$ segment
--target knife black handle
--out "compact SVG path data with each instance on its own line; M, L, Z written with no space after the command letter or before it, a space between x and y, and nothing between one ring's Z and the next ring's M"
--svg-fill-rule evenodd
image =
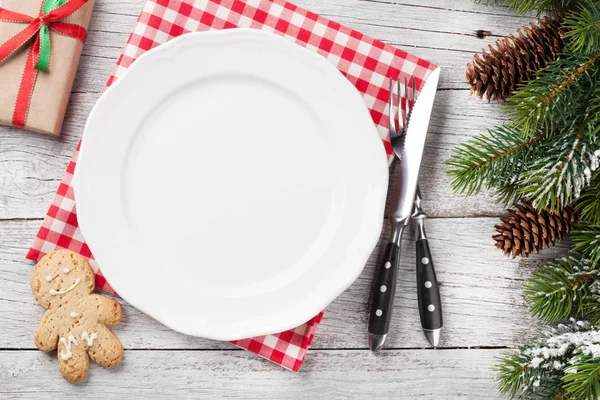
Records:
M416 270L417 276L417 288L419 310L422 328L428 330L440 329L443 325L442 308L440 293L433 262L427 240L427 238L416 240L416 250L417 266Z
M388 332L392 314L397 280L400 251L400 246L394 243L388 243L385 252L384 260L380 265L373 287L371 307L368 331L372 334L377 335L386 335Z

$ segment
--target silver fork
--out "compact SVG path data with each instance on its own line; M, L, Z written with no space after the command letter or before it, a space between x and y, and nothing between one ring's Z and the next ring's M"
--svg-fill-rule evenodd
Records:
M390 141L395 154L401 161L404 145L404 141L408 124L414 103L416 86L416 80L414 76L412 78L412 88L410 102L408 96L408 79L404 78L404 97L402 94L402 85L399 77L395 83L393 79L390 79L390 94L388 106L389 106L389 123ZM394 102L394 93L397 97L397 102ZM398 119L398 128L396 125L395 119ZM395 94L394 86L398 86Z
M369 345L372 351L377 351L383 347L389 330L394 301L403 232L410 220L410 210L406 211L401 220L394 220L393 232L385 251L384 257L375 278L371 300L371 308L369 322ZM414 100L414 90L416 83L413 77L412 103L408 99L408 80L404 78L404 96L402 96L402 86L399 79L395 82L390 79L389 123L390 140L398 161L402 162L408 121ZM390 206L391 218L395 218L393 215L400 204L403 185L400 174L400 179L395 185L392 196L398 201L397 207ZM406 199L405 205L412 204L414 198ZM397 102L394 101L394 95L397 95ZM396 117L399 121L396 127ZM396 85L397 92L393 93Z

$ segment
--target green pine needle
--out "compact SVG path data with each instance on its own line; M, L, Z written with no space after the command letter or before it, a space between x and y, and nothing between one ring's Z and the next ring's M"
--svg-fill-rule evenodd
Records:
M599 359L591 356L582 354L577 357L577 361L573 366L569 367L565 370L567 372L563 379L565 383L564 387L566 395L574 399L596 399L600 398L600 364Z
M520 388L524 386L524 383L527 379L526 373L527 369L526 366L530 361L530 357L526 357L522 352L507 352L502 354L497 365L495 367L498 383L498 389L501 394L507 396L511 399L515 397Z
M525 293L532 315L550 322L560 321L566 319L572 315L583 316L585 311L585 301L590 293L590 287L596 280L600 271L591 268L591 263L571 256L560 259L542 268L534 273L534 277L529 279L525 287Z
M487 0L485 4L500 5L506 5L513 9L519 13L526 13L533 10L537 10L538 15L545 11L560 10L568 10L574 8L577 4L579 0ZM479 2L482 0L475 0Z
M451 179L451 184L455 191L468 196L476 194L484 190L493 189L498 193L501 200L506 203L512 201L517 195L518 188L517 183L521 177L522 165L529 163L531 153L539 139L524 140L513 126L499 126L487 134L475 137L457 147L453 155L446 163L451 167L447 172Z
M531 361L535 358L532 354L528 354L529 346L521 346L518 351L511 351L503 353L494 368L497 375L497 384L499 393L512 399L516 398L523 399L553 399L556 394L561 392L563 384L560 371L550 369L546 371L541 371L535 368L530 367Z
M590 184L582 192L575 205L575 209L579 213L581 221L596 225L600 225L600 168L592 176Z
M574 126L578 117L584 116L590 102L596 97L600 70L600 48L592 56L572 55L566 56L552 62L543 70L537 73L536 78L523 85L510 99L512 104L506 107L506 111L513 119L513 125L520 128L522 135L526 138L536 135L538 131L544 131L548 137L560 132L561 127L568 128Z
M593 268L599 268L600 256L600 225L585 225L583 224L578 226L571 234L571 239L573 243L572 251L590 259Z
M589 102L598 97L598 81L600 73L600 4L596 1L588 0L579 4L576 11L569 12L561 28L565 31L564 36L568 43L567 54L549 64L546 68L537 72L535 79L524 84L511 98L512 105L507 107L507 111L514 119L514 125L520 127L523 135L527 137L542 129L549 135L555 134L560 126L568 127L573 126L574 118L585 114Z
M600 324L600 280L596 280L590 287L590 294L586 298L584 304L584 313L592 324L596 325Z
M600 5L588 0L579 6L578 10L570 12L566 17L563 23L562 27L565 31L564 37L568 43L569 49L573 54L587 55L591 55L595 53L600 45Z
M600 394L600 329L585 322L573 321L568 325L560 325L556 328L549 328L541 333L541 337L528 345L524 345L513 351L505 353L501 356L495 367L499 391L511 398L556 400L560 399L595 400Z
M451 168L447 172L451 179L451 184L455 192L469 196L488 190L494 191L500 201L506 204L525 198L532 199L534 206L539 209L549 208L553 211L568 206L580 195L582 190L590 181L592 172L596 170L600 162L600 132L596 133L594 125L587 121L574 131L567 131L561 135L555 135L543 141L545 134L541 132L529 139L523 139L515 127L499 126L485 135L480 135L458 146L447 163ZM600 114L596 113L594 117L594 124L600 124Z
M518 193L523 197L532 199L533 205L538 209L548 208L552 210L562 209L568 206L579 197L582 191L590 182L592 173L598 168L600 161L600 133L597 128L600 122L600 114L595 113L593 125L589 121L585 121L578 127L574 127L561 135L552 137L539 144L536 149L536 157L530 157L531 161L525 165L520 177Z
M448 171L454 191L468 196L487 191L495 193L499 201L505 204L527 198L539 210L547 208L554 211L574 204L584 221L600 224L600 174L595 172L600 167L600 0L564 1L540 0L507 0L502 3L518 10L570 9L563 28L570 43L562 56L537 73L534 79L522 85L510 100L512 104L505 108L512 120L509 124L497 127L457 147L447 163L450 167Z

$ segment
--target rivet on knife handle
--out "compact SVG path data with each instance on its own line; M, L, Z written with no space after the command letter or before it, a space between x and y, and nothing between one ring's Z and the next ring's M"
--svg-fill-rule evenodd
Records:
M437 347L439 343L441 331L443 324L442 307L440 293L433 262L427 239L424 234L424 230L420 232L420 224L417 224L416 259L417 257L417 287L419 311L423 330L426 337L433 347Z

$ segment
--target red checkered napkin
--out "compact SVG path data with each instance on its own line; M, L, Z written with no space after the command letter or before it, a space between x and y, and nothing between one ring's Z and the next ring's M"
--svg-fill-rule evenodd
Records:
M387 151L391 157L392 151L387 138L388 126L386 115L388 92L387 77L415 76L418 88L422 86L425 78L436 66L405 52L382 43L282 0L149 0L145 6L112 75L108 82L108 86L116 79L144 52L165 42L172 38L188 32L241 27L260 29L275 33L325 57L341 71L360 91L383 140ZM98 288L114 293L95 263L78 227L71 181L78 153L78 147L27 257L36 262L45 254L59 248L66 248L81 254L89 259L96 273L96 282ZM322 313L296 329L276 334L235 341L234 344L257 354L293 371L299 370L322 316Z

